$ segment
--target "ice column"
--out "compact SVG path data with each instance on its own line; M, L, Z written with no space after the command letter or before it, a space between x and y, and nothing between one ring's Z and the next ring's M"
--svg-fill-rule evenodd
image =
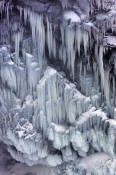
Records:
M15 33L15 53L16 63L19 64L19 56L20 44L21 38L21 34L22 33L19 32Z
M53 34L53 29L52 25L49 21L47 17L47 42L49 54L50 59L53 55L54 58L56 58L56 43L55 38Z

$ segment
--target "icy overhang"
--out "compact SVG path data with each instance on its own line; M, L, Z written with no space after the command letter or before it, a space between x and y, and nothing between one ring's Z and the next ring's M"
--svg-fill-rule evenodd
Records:
M69 10L70 11L65 11L63 14L64 19L67 21L69 21L73 23L80 23L81 21L80 17L73 11Z

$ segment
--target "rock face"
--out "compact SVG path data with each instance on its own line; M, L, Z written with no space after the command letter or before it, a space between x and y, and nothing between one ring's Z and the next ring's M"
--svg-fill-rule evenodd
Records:
M83 175L89 174L94 175L108 174L115 175L116 167L116 106L115 108L116 100L116 88L115 78L116 72L115 49L116 45L115 36L116 31L115 28L116 3L112 0L88 0L78 1L64 0L50 1L46 0L44 1L18 0L17 2L13 1L0 1L0 44L0 112L1 116L0 125L0 140L6 144L9 152L13 158L20 162L25 163L30 166L40 164L56 167L57 174L76 175L76 174Z

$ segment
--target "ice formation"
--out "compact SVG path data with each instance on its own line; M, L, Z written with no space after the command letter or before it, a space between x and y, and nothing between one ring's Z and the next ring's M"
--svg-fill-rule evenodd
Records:
M116 132L116 96L115 81L116 71L115 50L116 46L115 37L115 25L116 5L114 1L108 0L88 0L83 1L88 8L85 10L81 1L73 2L68 0L58 1L55 8L60 9L55 12L50 12L50 6L53 10L55 5L51 3L47 5L45 1L42 7L46 6L45 9L49 9L47 14L39 12L37 7L38 1L34 7L34 2L30 3L19 0L25 4L4 1L0 1L0 25L3 29L0 29L0 110L1 117L0 124L0 138L7 146L8 150L13 158L30 166L37 164L41 164L50 166L57 167L57 173L62 174L70 175L74 174L107 175L107 171L110 175L115 175L116 165L116 140L115 136Z

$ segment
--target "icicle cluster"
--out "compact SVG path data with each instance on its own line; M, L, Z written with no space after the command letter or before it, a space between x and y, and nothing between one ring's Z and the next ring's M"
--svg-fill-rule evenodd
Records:
M111 9L111 8L113 5L115 1L116 0L88 0L90 1L91 11L93 10L94 11L92 8L95 8L97 10L106 10L106 11L110 9Z

